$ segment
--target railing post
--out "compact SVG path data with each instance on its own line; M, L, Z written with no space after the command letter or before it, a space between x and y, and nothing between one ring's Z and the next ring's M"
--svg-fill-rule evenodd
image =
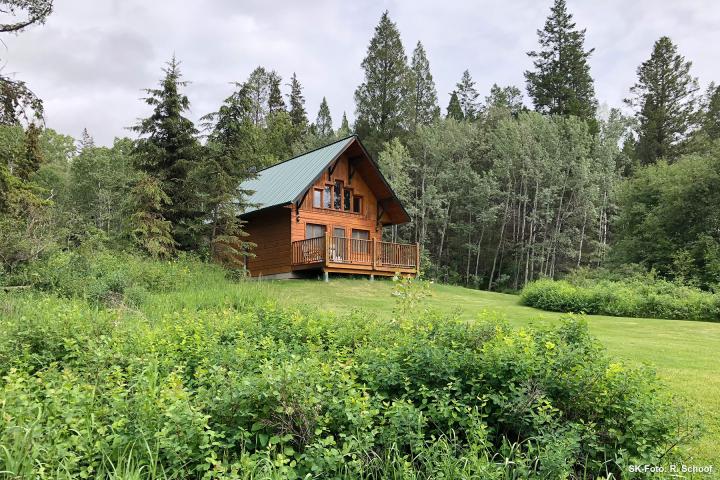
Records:
M330 235L327 231L325 237L325 246L324 251L325 249L324 262L326 266L329 263L330 255L330 247L331 243L330 239Z
M376 238L373 238L372 243L372 265L374 271L376 269L377 259L377 242Z
M416 260L415 267L416 275L419 275L420 255L420 246L419 242L416 242Z

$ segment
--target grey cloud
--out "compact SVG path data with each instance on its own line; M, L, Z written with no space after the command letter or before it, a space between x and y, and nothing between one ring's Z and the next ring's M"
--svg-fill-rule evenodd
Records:
M165 62L176 52L186 78L192 82L187 91L195 119L212 110L232 91L231 81L242 81L258 64L277 70L286 80L295 71L304 87L308 113L313 119L323 96L327 97L336 124L345 110L351 119L354 112L353 92L362 79L360 64L380 14L387 8L399 27L409 56L418 40L422 40L428 53L443 109L463 69L470 68L483 97L493 83L524 86L523 71L532 65L525 52L536 48L535 30L543 26L551 1L523 0L426 0L306 1L228 0L194 1L158 0L56 0L56 10L45 26L36 27L16 37L3 38L9 49L0 55L7 64L4 72L15 72L45 100L48 125L76 137L87 126L99 143L110 144L114 137L130 134L124 129L149 110L140 100L142 89L156 85ZM684 54L695 63L693 71L704 83L720 79L720 70L714 46L720 42L720 6L713 0L664 1L642 0L609 0L605 1L567 0L579 26L587 28L587 45L596 49L590 60L599 102L619 107L635 79L635 67L648 57L653 42L661 35L670 35Z

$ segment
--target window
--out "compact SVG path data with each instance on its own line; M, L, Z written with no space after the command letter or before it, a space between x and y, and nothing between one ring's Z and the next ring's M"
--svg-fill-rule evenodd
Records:
M352 250L359 254L367 254L370 252L369 247L367 240L369 240L369 231L365 230L360 230L352 229Z
M342 209L342 195L343 185L342 181L336 181L335 183L334 194L334 208L338 210Z
M321 208L322 206L322 193L323 193L321 189L314 189L313 194L313 207L316 208Z
M361 213L362 211L362 197L356 196L354 197L353 198L353 204L352 211L355 213Z
M320 237L324 237L326 229L325 225L313 224L308 223L306 226L306 233L305 237L308 239Z
M369 231L365 230L359 230L353 229L352 232L352 238L354 239L365 240L369 240Z
M341 227L335 227L333 230L333 236L337 238L344 238L345 236L345 229Z
M332 187L328 186L326 186L324 190L324 208L332 208Z
M345 189L344 192L344 201L343 203L345 212L346 211L350 211L351 207L351 190L349 189Z

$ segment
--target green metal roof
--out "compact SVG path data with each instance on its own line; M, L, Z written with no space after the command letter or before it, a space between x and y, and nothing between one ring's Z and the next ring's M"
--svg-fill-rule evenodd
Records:
M344 151L354 140L356 136L350 136L323 147L311 151L262 170L258 172L256 178L243 182L239 189L253 192L247 200L252 206L247 208L243 213L249 213L261 209L293 202L313 183L326 167Z

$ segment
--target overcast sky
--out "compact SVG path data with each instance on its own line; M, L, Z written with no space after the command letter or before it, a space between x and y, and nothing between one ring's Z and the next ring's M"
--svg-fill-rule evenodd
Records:
M124 129L149 112L141 100L143 88L155 86L161 75L161 68L174 52L180 59L185 78L192 82L187 91L192 104L192 119L214 110L232 90L231 81L243 81L257 64L279 71L285 84L294 71L303 86L309 118L314 121L323 94L327 97L336 126L345 110L352 122L354 114L353 92L364 76L360 66L375 25L386 8L398 26L409 57L418 40L423 42L429 58L443 111L463 69L469 69L483 98L493 83L524 87L523 72L531 66L526 52L537 47L536 29L541 28L553 0L396 0L311 1L245 0L55 0L55 11L44 26L35 26L18 36L5 36L6 51L0 51L5 73L14 73L23 80L45 101L47 126L78 137L85 126L100 144L111 144L114 137L133 135ZM680 52L693 61L692 73L699 78L703 87L712 80L720 81L720 3L716 0L567 0L579 27L587 28L586 46L596 48L590 62L599 102L619 107L635 79L636 66L649 56L654 40L668 34L679 46Z

